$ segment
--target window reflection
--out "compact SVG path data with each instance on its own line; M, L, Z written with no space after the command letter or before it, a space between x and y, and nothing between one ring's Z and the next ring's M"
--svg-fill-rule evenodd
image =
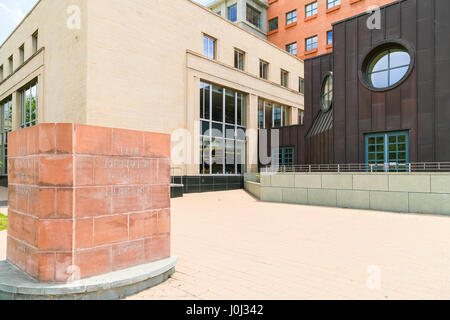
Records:
M231 89L209 84L201 81L200 90L201 99L200 104L201 132L201 156L200 173L217 175L228 174L240 174L245 172L246 122L247 117L246 98L245 94ZM210 113L206 112L207 106L211 106L212 112ZM211 91L210 95L208 94L210 89Z
M398 48L391 48L383 51L375 56L369 64L367 72L367 76L372 86L378 89L387 88L394 85L402 80L407 73L411 62L411 57L405 49L397 47Z

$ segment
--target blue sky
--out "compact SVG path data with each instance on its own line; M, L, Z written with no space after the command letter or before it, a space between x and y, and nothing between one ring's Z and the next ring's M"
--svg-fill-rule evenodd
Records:
M39 0L0 0L0 44L2 44L14 29L37 2ZM193 0L204 5L206 5L214 0Z
M0 44L4 42L9 35L31 9L35 4L38 0L0 0Z

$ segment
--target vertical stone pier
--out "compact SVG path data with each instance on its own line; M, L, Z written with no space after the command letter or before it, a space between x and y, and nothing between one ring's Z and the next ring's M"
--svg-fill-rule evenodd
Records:
M34 127L15 131L9 134L8 148L9 190L9 219L7 261L41 283L69 283L73 280L84 279L170 258L170 135L73 124L40 124Z

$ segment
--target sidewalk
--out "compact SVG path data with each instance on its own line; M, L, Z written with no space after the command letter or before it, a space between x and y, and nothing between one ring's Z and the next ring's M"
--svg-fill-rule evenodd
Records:
M432 299L450 299L450 217L413 215L268 203L258 202L243 191L232 191L215 193L187 195L183 198L172 200L173 239L172 251L180 260L173 278L159 286L132 297L132 299ZM376 289L378 281L381 287Z

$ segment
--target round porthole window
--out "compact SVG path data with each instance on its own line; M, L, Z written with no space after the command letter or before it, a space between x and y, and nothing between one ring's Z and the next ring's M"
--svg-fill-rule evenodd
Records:
M328 74L325 78L322 85L321 98L322 110L325 112L329 110L332 104L333 96L333 79L332 74Z
M397 85L406 78L410 69L412 61L411 55L406 48L399 44L395 43L396 44L390 44L384 45L377 50L374 50L372 54L369 56L365 65L365 75L366 85L373 89L380 90L386 90L392 88Z

